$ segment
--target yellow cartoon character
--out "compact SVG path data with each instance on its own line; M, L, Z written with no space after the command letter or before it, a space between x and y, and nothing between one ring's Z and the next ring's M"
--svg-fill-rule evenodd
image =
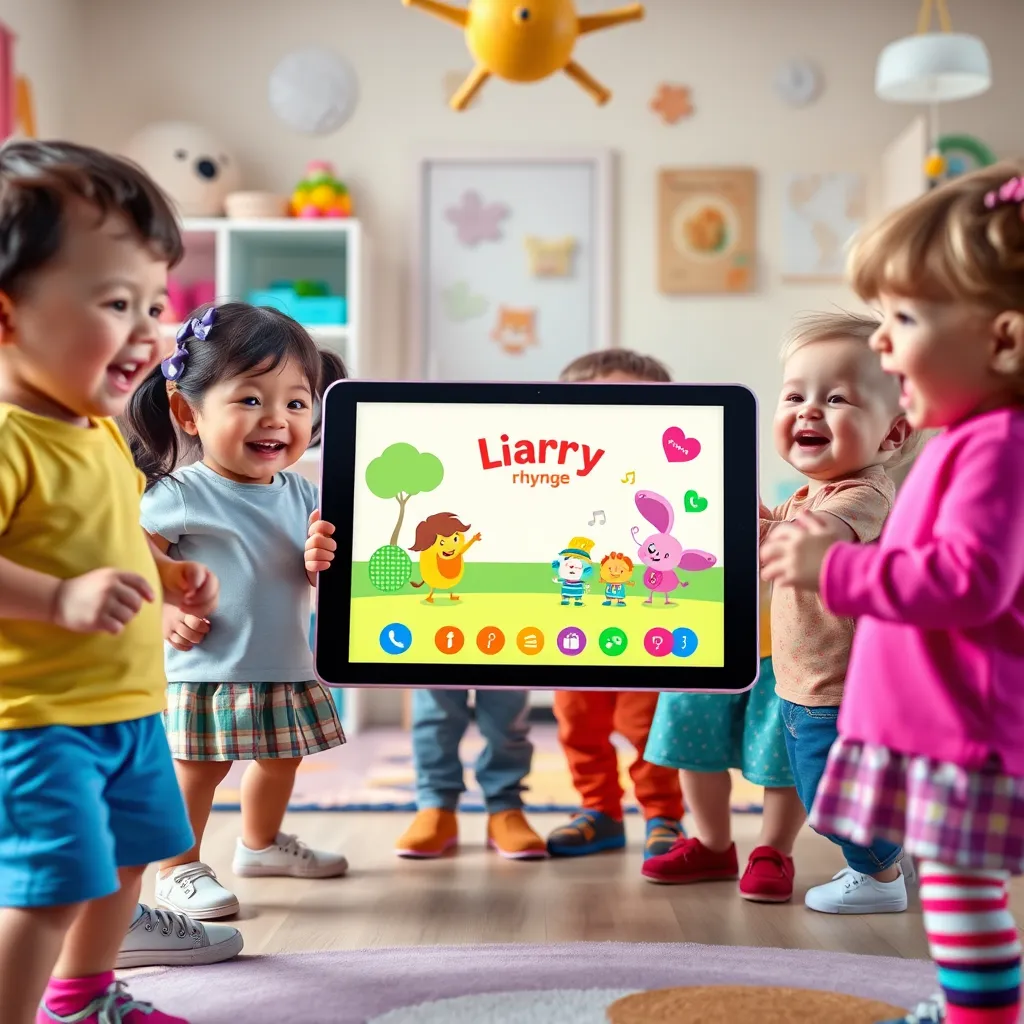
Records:
M625 587L635 586L635 582L631 579L634 568L634 564L630 558L622 553L612 552L601 559L600 580L605 586L603 606L625 606Z
M473 544L481 540L479 531L466 541L463 534L471 527L463 523L452 513L445 512L432 515L417 525L413 546L409 550L419 552L419 564L422 580L411 584L415 589L427 585L430 589L425 601L432 603L435 590L451 590L460 583L464 572L464 555ZM450 600L459 600L458 594L449 593Z

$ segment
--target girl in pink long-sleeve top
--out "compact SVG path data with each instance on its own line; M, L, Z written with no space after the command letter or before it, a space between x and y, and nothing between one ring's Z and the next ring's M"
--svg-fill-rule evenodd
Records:
M835 542L827 524L810 520L779 529L761 551L765 578L819 592L829 612L858 619L838 730L810 820L818 831L843 835L858 843L888 838L924 861L921 873L925 924L943 995L904 1020L953 1024L1016 1024L1020 1002L1020 947L1007 896L1008 876L1024 874L1024 165L1001 165L959 178L890 215L858 242L850 259L853 285L862 298L880 305L884 321L872 340L884 368L902 381L902 403L913 428L942 430L924 449L901 491L879 542L861 545Z

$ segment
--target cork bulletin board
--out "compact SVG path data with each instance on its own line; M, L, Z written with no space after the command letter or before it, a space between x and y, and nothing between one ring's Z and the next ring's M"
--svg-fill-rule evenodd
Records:
M752 292L756 285L756 171L748 168L707 168L703 169L666 169L659 172L658 189L658 262L660 291L666 294L711 294Z

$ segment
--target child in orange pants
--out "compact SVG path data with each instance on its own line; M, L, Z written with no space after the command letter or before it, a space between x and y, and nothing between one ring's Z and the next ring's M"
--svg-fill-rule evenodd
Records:
M558 692L554 695L554 713L559 725L559 736L583 808L569 823L554 830L547 839L548 852L553 856L581 856L626 846L617 750L610 739L614 731L625 737L638 751L629 772L646 821L645 859L668 851L682 833L683 799L678 771L648 763L643 756L658 699L657 693L609 692ZM609 349L582 356L564 369L559 379L569 382L668 382L672 379L664 366L654 359L623 349Z

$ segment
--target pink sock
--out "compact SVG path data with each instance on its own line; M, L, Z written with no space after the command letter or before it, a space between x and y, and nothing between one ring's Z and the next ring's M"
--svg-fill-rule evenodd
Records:
M69 979L51 978L37 1017L37 1024L54 1024L79 1013L95 1000L102 1000L116 980L113 971L83 978ZM169 1016L154 1009L148 1015L133 1009L123 1017L123 1024L189 1024L182 1018ZM116 1004L120 1006L132 1001L131 995L122 988L117 995ZM98 1010L79 1024L97 1024Z

